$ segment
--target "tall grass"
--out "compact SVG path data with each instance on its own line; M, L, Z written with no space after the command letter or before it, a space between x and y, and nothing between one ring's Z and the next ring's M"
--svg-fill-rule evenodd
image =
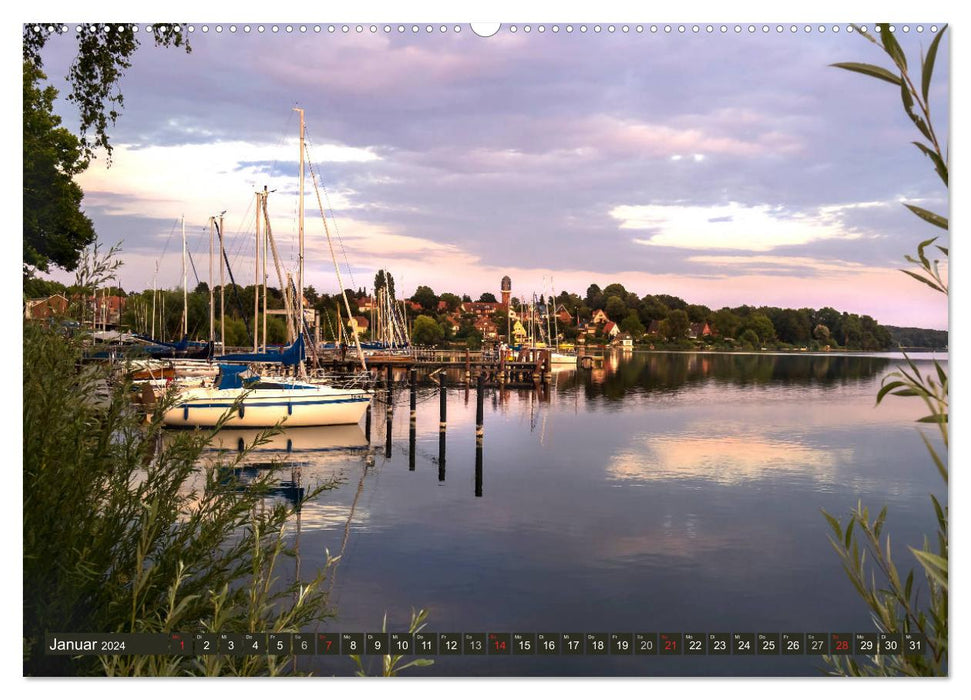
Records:
M23 591L23 670L25 675L271 675L293 671L291 657L253 656L178 657L172 656L65 657L44 655L44 633L63 632L131 633L136 632L294 632L304 630L329 616L322 586L330 561L307 582L281 580L282 560L292 555L286 526L295 507L266 499L268 473L244 490L228 488L214 466L199 472L198 459L212 432L184 432L172 440L161 441L163 401L148 420L132 409L127 382L114 380L106 367L83 365L81 343L48 326L26 324L23 333Z

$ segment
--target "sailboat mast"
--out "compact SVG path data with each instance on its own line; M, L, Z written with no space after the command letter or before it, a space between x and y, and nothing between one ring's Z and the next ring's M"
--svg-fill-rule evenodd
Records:
M262 307L263 309L263 347L265 352L267 344L267 301L268 293L267 284L268 280L267 275L267 241L269 229L268 220L265 224L262 240L262 275L263 297ZM264 216L266 215L265 208L268 195L267 189L265 185L263 194Z
M304 172L305 152L305 138L304 109L298 108L300 119L300 158L299 181L298 217L299 247L298 286L298 306L299 310L298 321L298 336L302 335L304 324L304 201L305 176Z
M259 331L259 300L260 284L259 280L260 268L260 216L261 194L258 190L255 194L256 198L256 219L255 226L256 236L255 240L256 246L254 276L254 312L253 351L258 353L259 347L258 341Z
M209 302L210 320L209 337L210 343L214 338L214 327L215 323L214 304L214 283L213 266L214 244L214 217L210 217L209 224L209 279L208 283L209 289Z
M188 335L187 326L187 276L186 253L187 255L184 215L182 217L182 259L183 281L183 295L184 299L183 320L183 338Z
M151 331L151 336L153 339L156 337L155 332L156 309L157 289L158 259L156 261L155 277L154 275L153 280L152 314Z
M222 352L225 352L225 309L224 258L223 235L223 216L221 213L219 221L219 242L220 252L219 256L220 264L220 339Z

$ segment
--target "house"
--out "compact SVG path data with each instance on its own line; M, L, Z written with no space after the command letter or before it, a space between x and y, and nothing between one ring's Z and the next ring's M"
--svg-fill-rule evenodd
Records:
M484 340L494 340L498 338L497 326L490 318L479 318L474 322L473 327L479 332L480 332Z
M369 320L363 316L358 315L352 317L347 324L350 329L356 334L362 334L367 333L369 326Z
M691 323L689 326L688 337L694 339L702 337L706 335L712 335L712 330L710 326L706 321L701 323Z
M574 320L572 315L566 308L562 303L556 308L556 317L559 323L566 325L571 324Z
M514 324L512 330L512 334L517 344L520 344L526 340L528 334L527 333L521 322L517 320Z
M623 348L633 348L633 339L629 333L622 333L615 337L611 344Z
M66 314L69 302L67 298L60 294L55 294L48 297L37 298L26 300L24 307L24 319L44 319Z
M659 335L662 333L661 320L651 320L648 326L647 334L652 335Z
M406 303L408 309L414 312L422 312L423 308L421 304L417 302L408 299L405 303Z
M591 323L599 325L600 324L605 324L611 321L602 309L598 309L593 312Z
M95 294L86 300L87 311L93 314L96 324L101 325L118 325L126 307L127 298L119 295Z
M604 336L608 337L612 339L619 335L620 330L616 323L609 321L604 324L603 330Z
M463 302L459 309L464 313L471 313L478 317L489 316L493 315L498 310L503 307L500 303L492 302Z
M372 297L364 296L358 298L356 302L358 310L362 312L369 312L374 310L377 308L374 300Z

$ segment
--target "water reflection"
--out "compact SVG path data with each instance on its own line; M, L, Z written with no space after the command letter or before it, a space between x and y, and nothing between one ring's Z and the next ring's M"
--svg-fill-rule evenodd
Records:
M711 382L736 386L831 386L870 379L890 369L892 359L887 357L856 355L743 353L615 353L605 355L602 367L557 377L557 387L561 390L582 390L588 398L603 397L609 400L621 400L630 392L675 392Z
M778 478L787 472L791 475L807 476L820 481L832 482L837 464L848 462L853 456L853 449L834 450L817 448L792 440L774 439L756 435L742 437L731 435L692 436L640 435L630 447L612 457L607 466L607 475L613 479L627 481L680 480L693 479L732 485L764 478Z
M286 429L274 434L266 435L267 431L256 429L244 429L222 430L214 436L208 449L225 452L241 452L252 445L250 455L254 460L265 459L275 453L298 454L318 452L367 450L368 442L364 432L359 425L341 425L339 426L303 427ZM261 444L254 444L259 440Z

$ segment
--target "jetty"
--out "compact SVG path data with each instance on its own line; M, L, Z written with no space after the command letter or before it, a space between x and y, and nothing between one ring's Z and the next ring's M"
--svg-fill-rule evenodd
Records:
M384 377L388 382L397 371L408 373L414 369L437 383L444 382L443 374L447 371L459 371L460 378L459 383L473 384L481 377L484 385L512 388L531 388L549 384L551 375L551 350L542 348L525 349L511 356L488 349L475 351L467 349L453 350L429 349L413 349L410 354L374 354L366 358L367 368L376 381ZM360 361L348 351L343 358L338 353L330 356L322 355L318 358L317 368L335 374L360 372Z

